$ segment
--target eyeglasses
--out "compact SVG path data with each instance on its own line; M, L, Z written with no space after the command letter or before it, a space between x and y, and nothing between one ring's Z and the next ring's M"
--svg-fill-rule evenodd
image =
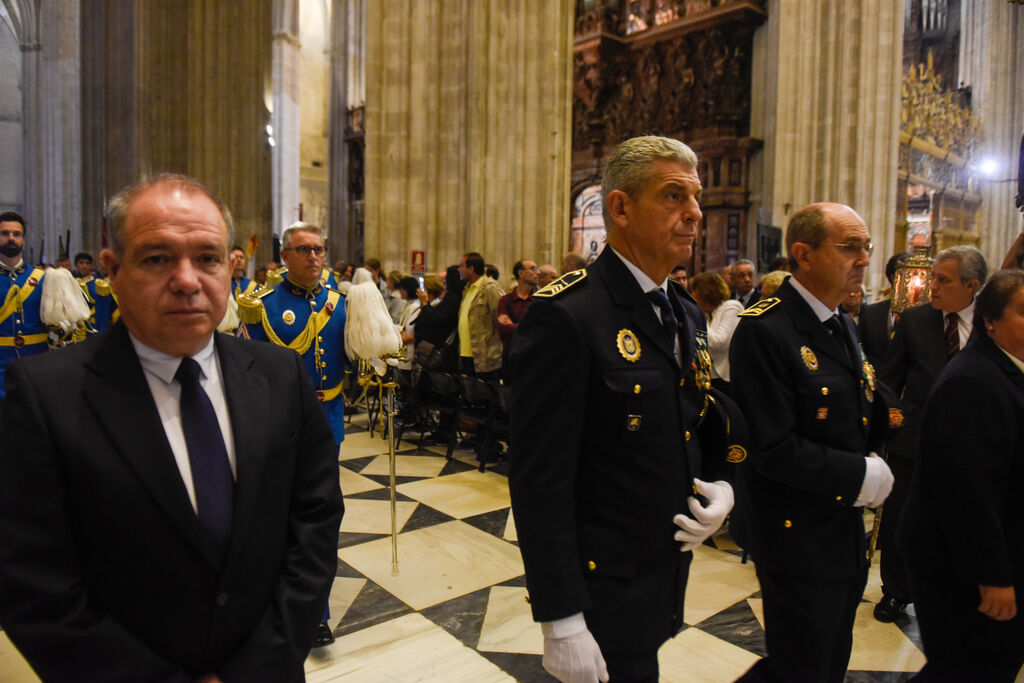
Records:
M324 246L317 246L299 245L299 246L283 248L281 251L293 251L301 257L306 258L312 253L319 257L324 255L326 250Z
M872 256L874 249L874 243L869 241L863 244L857 243L830 243L834 246L841 252L848 256L855 257L860 256L861 251L866 252L868 256Z

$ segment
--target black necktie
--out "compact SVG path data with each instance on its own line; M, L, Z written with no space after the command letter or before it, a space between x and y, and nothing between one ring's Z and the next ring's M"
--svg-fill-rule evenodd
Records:
M658 288L647 292L647 297L659 308L661 315L661 323L669 340L670 345L674 348L675 341L678 323L664 290Z
M185 357L181 362L175 376L181 386L180 407L182 425L191 467L200 525L209 532L222 553L226 551L232 523L232 505L234 483L227 452L218 420L210 399L199 383L200 366L191 358Z
M947 359L952 359L955 354L960 350L960 343L958 314L949 312L946 316L945 339L945 346L947 355Z
M846 331L838 314L836 314L824 322L825 323L834 339L839 343L843 350L848 361L852 362L854 357L852 354L849 341L849 336Z

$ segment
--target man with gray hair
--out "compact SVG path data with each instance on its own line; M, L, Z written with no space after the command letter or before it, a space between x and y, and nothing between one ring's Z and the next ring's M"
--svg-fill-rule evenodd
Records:
M742 259L733 264L731 272L734 291L733 298L740 301L745 309L760 300L760 292L755 286L757 272L754 263L747 259Z
M875 619L887 623L907 618L904 611L911 598L903 554L895 535L918 458L920 423L926 401L936 379L949 360L964 347L973 329L974 299L987 277L987 265L981 253L972 246L954 246L941 251L936 255L930 278L930 302L909 308L902 313L895 325L891 345L879 373L890 410L889 462L896 480L892 494L886 503L879 533L879 542L882 549L880 565L883 597L874 610Z
M726 443L721 433L698 432L698 418L710 386L710 357L706 354L704 316L682 286L667 277L675 265L689 260L702 216L696 156L689 147L674 139L648 136L627 140L608 157L603 185L607 248L588 268L569 272L536 293L513 338L510 357L512 383L510 489L533 615L543 628L545 670L563 681L657 681L659 647L683 627L683 599L693 550L717 530L732 506L732 487L721 479L726 452L710 445L713 436Z

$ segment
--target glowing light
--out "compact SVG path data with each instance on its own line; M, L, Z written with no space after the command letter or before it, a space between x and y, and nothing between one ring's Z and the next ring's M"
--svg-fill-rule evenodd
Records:
M977 166L980 173L991 178L996 176L1000 169L999 163L994 158L984 158Z

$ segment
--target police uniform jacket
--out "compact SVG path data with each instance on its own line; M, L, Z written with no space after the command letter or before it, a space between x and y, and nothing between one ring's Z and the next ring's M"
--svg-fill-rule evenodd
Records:
M336 290L319 285L309 290L291 282L287 276L272 289L263 289L255 296L239 296L239 316L252 339L272 342L293 349L301 355L330 423L337 444L344 440L344 398L342 394L342 385L348 363L344 350L345 298Z
M864 306L857 325L859 337L867 359L881 375L883 363L890 345L891 337L889 324L891 300L887 299Z
M736 504L731 527L741 546L748 550L761 569L817 579L849 579L867 561L861 507L854 507L865 475L865 455L882 447L886 425L884 403L875 392L874 372L857 346L855 361L829 331L788 279L775 294L742 314L731 344L732 394L747 418L751 442L749 456L736 473ZM850 340L856 339L852 320L843 312L839 314Z
M677 365L672 345L649 300L620 258L609 248L586 270L573 271L539 291L512 338L510 356L512 384L510 475L511 496L533 615L537 621L550 621L583 612L604 653L651 653L682 626L683 596L691 553L680 553L672 516L686 511L694 477L719 478L703 460L695 425L704 399L695 382L696 337L704 331L704 317L682 287L670 281L670 298L678 323L683 366Z
M0 399L4 399L4 369L7 364L19 358L35 355L48 350L48 326L40 319L40 307L42 296L42 286L45 270L40 268L22 265L12 270L0 268Z
M888 447L889 453L916 461L918 457L920 424L924 406L935 381L947 362L944 333L944 313L927 303L904 310L896 324L889 351L879 373L883 392L891 409L890 432Z

